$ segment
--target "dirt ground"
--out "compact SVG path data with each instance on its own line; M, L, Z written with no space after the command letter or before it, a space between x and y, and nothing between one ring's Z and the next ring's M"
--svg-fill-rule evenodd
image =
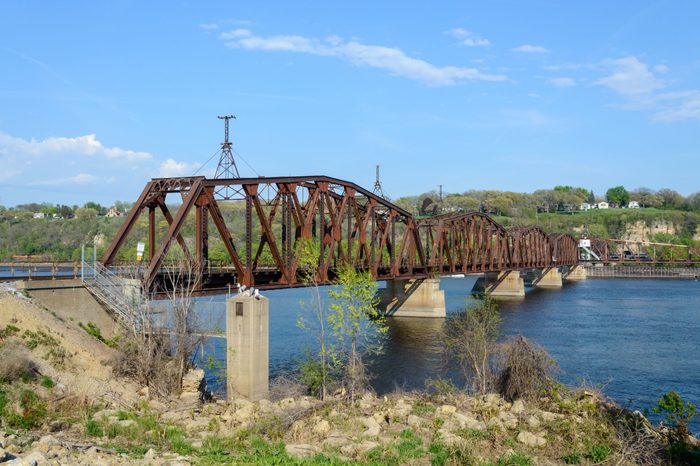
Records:
M20 329L19 335L24 335L26 331L37 333L42 332L58 341L56 346L40 344L31 350L34 361L38 364L41 374L49 376L58 383L65 385L67 391L76 395L81 395L122 406L129 406L138 400L139 387L127 381L114 379L111 368L107 363L114 354L114 350L90 335L79 326L79 322L63 318L35 301L16 291L11 284L0 284L0 329L12 325Z

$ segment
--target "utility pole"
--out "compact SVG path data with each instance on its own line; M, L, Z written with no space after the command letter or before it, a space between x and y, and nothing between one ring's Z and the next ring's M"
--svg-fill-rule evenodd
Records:
M442 192L443 185L439 185L439 201L442 202L443 198L443 190Z
M383 198L386 198L380 181L379 170L380 166L376 164L376 176L373 191L373 193Z
M225 136L224 141L221 145L221 154L214 177L215 178L241 178L233 156L232 149L232 143L229 139L229 119L236 119L236 116L232 115L227 115L225 116L217 116L218 119L224 120L225 126ZM217 196L223 199L230 199L234 192L235 191L231 188L227 186L218 189L215 193Z

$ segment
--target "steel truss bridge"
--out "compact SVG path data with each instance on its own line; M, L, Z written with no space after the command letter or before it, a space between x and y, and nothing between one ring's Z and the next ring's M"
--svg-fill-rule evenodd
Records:
M147 214L148 224L145 242L148 246L142 270L143 285L149 292L160 293L174 286L171 269L173 257L180 257L191 267L196 293L220 293L237 284L264 289L271 289L302 286L309 271L302 261L302 245L311 245L318 259L315 281L320 284L332 283L339 269L347 266L368 271L376 280L415 279L462 273L479 273L566 266L579 264L578 241L570 235L549 235L537 227L506 229L487 215L479 212L453 213L417 219L404 209L353 183L325 176L295 176L224 179L208 179L204 177L162 178L151 180L145 187L102 259L102 264L107 267L118 265L118 252L124 246L142 214ZM209 259L209 240L214 233L218 235L226 250L226 261L218 264ZM195 242L185 240L183 233L186 223L191 226L193 217ZM231 218L230 209L222 209L223 203L230 203L243 212L242 218ZM177 196L178 209L173 214L166 204L169 196ZM158 217L167 220L167 230L158 228Z

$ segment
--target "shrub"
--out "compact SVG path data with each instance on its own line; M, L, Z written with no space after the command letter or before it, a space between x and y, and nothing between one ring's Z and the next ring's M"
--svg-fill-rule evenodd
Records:
M24 348L18 344L8 343L0 348L0 380L11 382L23 378L33 378L38 372L36 364L29 358Z
M473 388L477 393L485 394L492 385L493 379L492 362L498 346L497 342L500 332L501 317L497 304L487 297L472 308L468 308L462 313L452 315L446 320L442 337L442 341L446 355L456 360L466 380L471 380Z
M519 398L531 399L555 386L556 382L551 373L556 368L556 364L552 357L542 348L519 335L506 344L504 354L504 365L497 382L499 392L508 400Z

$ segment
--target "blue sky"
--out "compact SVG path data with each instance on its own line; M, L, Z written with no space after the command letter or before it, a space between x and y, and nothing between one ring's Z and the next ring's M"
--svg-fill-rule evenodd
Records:
M480 188L525 191L562 184L584 186L601 195L609 186L672 188L686 194L700 190L700 34L697 27L700 3L693 1L294 2L93 2L44 2L7 0L0 2L0 205L39 201L82 204L89 199L108 204L115 200L135 200L149 177L192 174L217 151L224 131L217 115L234 113L232 132L242 174L256 176L327 174L371 187L376 163L381 165L385 192L393 197L429 191L441 184L448 193ZM215 160L199 170L211 175Z

